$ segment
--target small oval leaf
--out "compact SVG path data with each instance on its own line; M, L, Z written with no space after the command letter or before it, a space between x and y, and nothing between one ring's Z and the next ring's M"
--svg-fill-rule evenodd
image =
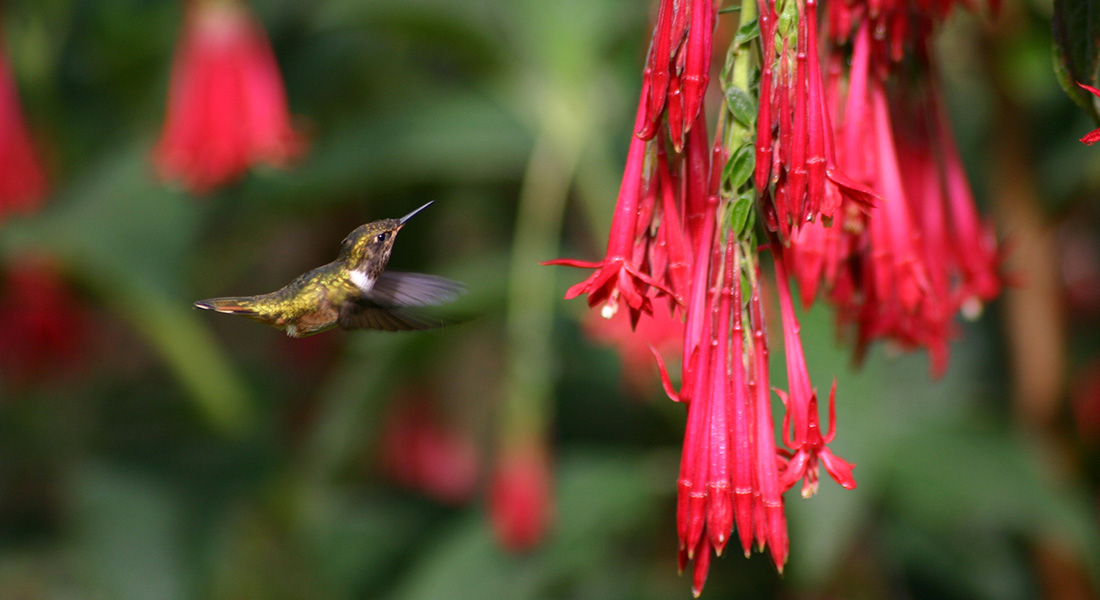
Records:
M740 26L733 39L732 46L739 46L744 45L756 38L760 35L759 27L757 18L754 18Z
M726 89L726 104L735 120L750 130L754 127L757 110L755 100L746 92L740 88L735 86L731 86Z
M752 144L744 144L735 151L733 156L728 160L723 169L722 180L724 190L731 195L749 180L754 171L755 159Z
M754 200L752 192L746 192L731 200L729 209L728 222L730 229L737 235L738 239L743 239L747 230L751 229L753 222L751 218L753 214Z

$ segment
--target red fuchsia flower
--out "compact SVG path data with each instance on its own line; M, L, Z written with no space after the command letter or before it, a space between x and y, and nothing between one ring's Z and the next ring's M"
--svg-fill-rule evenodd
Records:
M6 266L0 284L0 371L5 379L18 385L25 385L42 379L49 375L69 371L82 359L89 323L81 304L62 279L54 265L48 260L38 257L26 257Z
M1099 141L1100 141L1100 128L1099 128L1092 131L1081 138L1079 141L1087 145L1092 145ZM1100 97L1100 90L1091 86L1077 82L1077 85L1089 92L1095 96Z
M755 539L760 550L767 546L774 562L781 573L788 555L789 548L782 492L786 490L780 481L779 464L768 459L778 453L773 439L774 431L769 392L769 379L768 352L764 327L764 314L761 303L760 284L753 288L750 303L750 313L753 326L752 337L751 375L748 384L752 397L752 412L755 428L752 432L753 439L755 464L758 470L754 480L758 488L753 490L753 514Z
M477 484L479 465L478 455L473 439L453 423L446 423L433 404L425 400L410 402L402 402L396 406L384 425L381 443L380 463L384 471L399 484L449 504L462 504L472 496Z
M600 305L603 317L612 317L625 297L633 326L665 296L684 319L680 389L673 389L660 353L653 350L667 395L687 408L687 419L677 489L677 528L681 569L692 563L694 593L702 591L712 556L723 552L735 530L743 552L767 549L781 571L789 551L782 493L802 479L805 496L816 490L820 465L844 487L853 488L852 466L827 448L835 435L835 390L830 395L828 430L821 430L816 393L809 381L787 276L797 277L807 305L822 285L833 298L840 298L855 323L864 314L867 279L858 260L868 255L871 219L885 195L871 185L882 181L880 163L853 159L834 137L844 133L846 101L829 89L842 89L840 72L830 72L827 84L817 50L817 0L799 0L781 20L772 0L759 0L763 60L755 146L757 203L773 239L790 378L787 392L779 393L786 407L782 437L788 448L777 449L771 408L767 346L757 253L751 232L734 229L733 217L751 194L750 183L733 184L727 159L738 142L747 139L746 120L724 109L713 147L708 145L703 107L696 114L685 74L704 63L691 61L692 45L706 39L699 24L713 23L713 15L700 16L698 2L661 2L630 147L605 259L598 263L552 262L598 269L589 279L570 288L566 298L587 294L590 307ZM919 257L915 239L905 239L896 253L888 253L882 288L892 303L911 309L924 299L911 291L909 272L920 272L908 257ZM897 203L877 226L884 231L911 229L907 203ZM867 120L875 115L866 76L854 84ZM889 138L860 131L859 139L870 147ZM885 177L900 189L897 165ZM738 84L742 92L750 88L747 75ZM752 289L747 300L742 293L743 281Z
M546 534L551 521L553 506L549 460L545 450L533 444L519 444L514 448L506 450L498 459L491 478L489 501L489 512L494 533L499 543L506 549L517 552L527 551L537 546Z
M175 55L165 125L153 159L162 179L178 181L194 193L202 194L241 177L248 168L258 163L281 167L302 153L304 140L291 126L282 81L273 52L260 25L244 5L231 0L188 0L185 4L184 30Z
M991 223L982 220L976 209L972 192L954 140L936 81L932 77L923 85L914 86L908 95L894 102L891 108L897 116L896 140L904 184L915 201L909 208L919 228L934 294L948 299L948 314L961 309L964 315L975 317L982 305L998 296L1002 285L998 272L1001 258Z
M774 253L777 285L783 329L788 377L788 393L777 390L786 408L783 426L784 443L792 450L792 455L782 472L781 483L784 490L791 488L798 480L803 479L802 497L809 497L816 493L818 485L818 464L819 460L836 482L846 489L853 489L857 486L852 474L853 466L835 455L825 446L835 438L835 380L830 391L829 402L829 430L823 436L820 429L816 392L811 385L800 338L800 328L794 307L782 253Z
M606 319L618 312L620 300L625 299L631 311L632 320L636 321L641 312L652 312L651 303L646 296L649 286L660 287L659 283L642 271L640 256L635 253L636 240L639 230L639 210L643 197L644 169L646 142L639 137L635 137L631 142L610 234L605 258L599 262L559 259L547 261L543 265L558 265L597 269L594 273L584 281L573 286L567 291L565 298L570 299L587 293L589 307L602 304L601 313ZM635 125L643 122L645 97L644 91Z
M605 258L598 262L558 259L543 264L597 269L590 277L567 290L566 300L587 293L590 308L601 304L601 314L608 319L616 313L624 299L630 311L632 324L636 324L642 313L652 314L652 299L666 296L681 306L687 291L693 241L703 220L709 190L717 188L717 172L712 178L702 101L709 78L709 67L716 8L710 0L662 0L645 73L634 125L634 131L621 184ZM664 133L672 142L676 156L666 154Z
M0 43L0 220L8 213L31 211L39 206L46 192L47 180L24 122L14 79L2 43Z
M631 142L612 225L605 258L599 262L559 259L547 261L542 265L558 265L597 269L592 275L569 289L564 298L571 299L587 293L589 307L601 305L601 315L609 319L619 310L621 301L626 300L632 324L636 324L642 313L653 314L651 292L656 296L667 296L677 303L682 303L682 288L685 284L687 266L690 262L686 239L675 225L691 215L681 216L685 208L675 200L675 183L661 142L647 142L636 135ZM639 128L645 120L646 92L643 88L635 123ZM650 146L656 151L656 160L646 160ZM657 227L653 225L668 222L669 227Z
M712 6L691 0L661 2L646 69L631 148L604 262L555 261L598 269L592 277L570 289L567 299L584 293L610 317L626 297L634 326L662 295L673 299L684 319L680 390L673 389L659 352L653 351L666 393L687 408L687 420L677 488L677 525L681 569L693 562L693 592L701 593L713 553L722 553L735 527L743 550L767 548L780 571L789 552L782 493L802 481L802 495L811 496L818 488L820 466L844 488L854 488L853 466L827 448L835 436L835 384L830 391L827 428L823 431L816 392L809 380L789 278L798 280L803 304L809 306L820 292L836 305L840 324L855 329L860 354L872 340L885 338L930 349L935 370L942 370L954 312L991 299L999 291L998 256L990 228L979 219L934 83L924 84L919 109L898 100L908 89L894 81L903 58L933 81L925 43L933 25L950 11L955 0L853 0L828 4L823 58L819 56L817 0L787 1L780 16L773 0L742 5L742 18L757 10L762 59L755 141L735 95L751 90L751 78L737 57L744 48L732 49L723 82L731 98L719 117L719 129L708 157L703 108L695 112L694 94L703 62L692 44L709 45ZM742 218L753 193L774 257L787 364L788 390L776 392L784 402L783 449L776 448L771 411L767 346L754 235ZM754 143L751 182L744 158L746 143ZM900 119L915 126L919 135L898 127ZM748 302L741 294L745 280L752 289Z

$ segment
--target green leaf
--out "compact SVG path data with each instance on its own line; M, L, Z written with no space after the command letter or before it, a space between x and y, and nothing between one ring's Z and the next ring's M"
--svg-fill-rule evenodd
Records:
M757 111L756 102L747 92L738 87L732 86L726 88L726 104L734 118L745 127L750 129L754 127Z
M756 38L760 35L758 21L756 17L741 25L738 29L732 42L732 46L741 46L746 44Z
M753 222L751 218L754 214L754 196L752 192L746 192L731 200L729 205L728 224L729 228L733 230L739 239L743 238L746 231L752 228Z
M737 190L749 180L754 170L754 153L752 144L744 144L735 151L733 156L728 160L723 170L722 177L723 189L732 193Z
M1052 22L1055 62L1055 71L1061 85L1068 95L1091 115L1094 120L1100 119L1096 104L1089 93L1077 86L1076 82L1097 86L1100 80L1100 5L1093 0L1055 0Z

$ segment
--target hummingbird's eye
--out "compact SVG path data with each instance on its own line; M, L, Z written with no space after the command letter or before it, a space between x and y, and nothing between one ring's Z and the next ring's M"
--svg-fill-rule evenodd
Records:
M378 234L376 237L376 241L379 243L383 243L387 240L389 236L389 232L387 231L388 232L383 232Z

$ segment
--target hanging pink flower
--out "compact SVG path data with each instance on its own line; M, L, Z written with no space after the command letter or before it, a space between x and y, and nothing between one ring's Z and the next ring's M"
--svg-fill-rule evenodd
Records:
M2 43L0 43L0 220L8 213L32 211L39 206L46 193L47 181L44 172L25 125L15 84Z
M716 16L713 0L661 0L644 76L648 84L643 92L644 117L635 129L637 136L649 140L656 134L663 118L667 123L667 130L675 151L683 149L686 135L696 122L702 106L703 97L709 82L712 42Z
M810 497L816 493L818 485L818 466L819 460L836 482L847 489L853 489L857 486L852 474L853 466L835 455L825 446L835 438L835 381L829 395L829 430L823 436L820 429L816 391L811 385L800 337L800 328L794 307L782 253L775 253L776 276L784 338L788 378L788 392L777 391L784 403L786 411L783 428L784 442L792 451L791 458L784 468L781 479L783 490L790 489L799 479L804 479L802 497Z
M865 211L874 205L877 198L872 190L852 179L842 171L835 156L833 136L820 69L817 38L817 1L813 0L798 3L799 14L797 44L776 48L777 15L774 0L759 0L760 26L765 63L762 68L755 154L754 182L758 191L765 199L763 205L766 227L778 232L781 240L789 240L804 224L822 219L832 219L844 198Z
M474 440L455 423L448 423L433 403L426 399L399 402L383 424L380 459L382 470L397 483L448 504L461 504L471 497L477 485L479 460Z
M767 351L758 284L753 286L748 304L743 297L741 281L744 267L742 252L733 236L728 236L724 246L715 238L710 260L696 263L696 273L706 273L706 285L697 285L692 292L702 297L704 323L697 339L687 338L684 343L694 348L683 369L683 384L679 392L673 390L659 356L658 362L667 394L674 400L687 404L687 417L677 489L677 528L679 540L679 563L681 570L693 561L692 588L697 597L702 591L713 554L721 554L736 528L740 548L748 556L755 542L758 549L768 548L777 567L781 572L787 557L788 545L779 468L781 460L775 446L768 385Z
M55 265L43 257L24 257L4 267L0 282L0 377L20 385L39 380L53 374L69 371L84 358L82 351L89 327L89 321L81 304L59 274Z
M162 179L178 182L194 193L201 194L240 178L250 166L261 163L273 166L284 166L302 153L305 145L302 136L291 127L282 80L272 50L260 25L244 5L230 0L187 0L185 7L184 29L175 55L165 124L153 158Z
M543 539L549 528L553 509L552 486L549 459L545 450L536 445L519 442L512 448L504 450L498 459L491 477L489 497L489 514L495 536L504 548L518 552L532 549Z
M676 277L685 272L687 262L683 237L652 237L650 224L661 215L675 220L680 207L671 203L673 182L666 162L649 160L651 171L646 169L647 148L652 144L636 135L631 141L604 259L598 262L569 259L546 260L542 265L557 265L596 269L593 274L567 291L566 300L587 294L589 307L601 305L601 314L606 318L614 317L624 299L635 324L642 313L652 314L652 300L648 295L652 287L655 294L665 294L679 302ZM644 84L635 121L636 129L645 124L648 83Z

